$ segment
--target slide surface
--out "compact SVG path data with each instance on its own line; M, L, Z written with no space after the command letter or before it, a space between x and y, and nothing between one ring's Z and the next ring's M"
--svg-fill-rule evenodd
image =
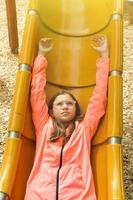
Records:
M123 186L121 136L122 138L122 49L122 23L123 9L122 0L103 0L99 1L95 0L64 0L66 1L59 0L53 3L53 0L46 1L38 0L30 0L28 9L23 38L22 46L20 54L19 69L17 74L14 98L11 110L8 128L9 132L9 136L7 140L6 148L0 173L0 192L9 195L11 200L23 200L25 192L26 182L32 167L33 163L35 148L35 136L34 127L31 116L31 109L29 100L30 92L31 68L37 52L37 45L40 38L45 37L49 37L53 38L54 46L53 50L49 53L48 58L49 66L47 72L47 84L46 88L47 96L47 102L56 93L60 91L65 90L71 93L76 97L80 104L83 112L85 111L95 85L96 65L95 65L98 54L90 47L91 41L90 36L97 34L97 33L106 34L109 40L110 52L110 72L108 88L108 101L106 113L104 117L101 121L96 134L92 142L92 165L95 182L97 198L99 200L125 200Z

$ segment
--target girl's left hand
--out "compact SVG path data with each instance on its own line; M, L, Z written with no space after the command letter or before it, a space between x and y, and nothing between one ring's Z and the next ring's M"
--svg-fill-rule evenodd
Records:
M102 34L98 34L96 35L91 37L93 42L96 44L94 45L95 44L91 44L92 48L96 50L100 55L100 56L104 57L108 57L109 51L108 47L108 43L107 36Z

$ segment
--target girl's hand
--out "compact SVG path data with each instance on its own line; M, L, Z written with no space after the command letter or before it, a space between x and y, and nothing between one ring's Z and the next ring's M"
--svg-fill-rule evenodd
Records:
M39 48L38 53L40 56L40 54L45 56L45 55L51 51L53 47L52 38L44 38L40 39L39 44Z
M108 57L109 56L108 41L106 35L101 34L97 34L97 35L91 37L93 42L95 43L91 45L93 49L95 49L100 55L100 56L104 57Z

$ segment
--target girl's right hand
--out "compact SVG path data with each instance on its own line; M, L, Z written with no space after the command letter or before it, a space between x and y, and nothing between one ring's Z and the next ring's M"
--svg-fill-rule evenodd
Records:
M39 44L39 48L38 52L39 56L40 54L45 56L46 54L50 52L53 48L53 45L52 38L42 38L41 40L40 38Z

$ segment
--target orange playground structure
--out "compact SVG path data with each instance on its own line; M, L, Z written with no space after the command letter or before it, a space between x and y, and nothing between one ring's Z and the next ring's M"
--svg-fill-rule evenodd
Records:
M122 147L121 143L122 131L122 36L123 0L70 0L60 0L56 1L50 0L30 0L29 3L19 62L19 69L17 73L15 90L8 128L9 134L6 143L6 147L0 172L0 200L5 200L9 197L12 200L23 200L24 198L26 183L32 167L33 163L35 148L35 140L34 127L31 116L31 109L29 100L30 92L31 69L35 57L37 53L37 45L40 38L45 37L49 37L53 38L54 44L54 48L48 56L49 67L47 73L47 84L46 88L47 96L47 101L56 93L62 90L66 90L72 93L78 100L84 113L95 84L95 79L96 69L95 62L99 55L90 47L91 40L90 36L100 33L106 34L109 38L110 54L110 72L108 90L108 102L106 114L102 120L92 143L92 153L91 157L97 197L98 200L125 200L123 183L122 160Z

